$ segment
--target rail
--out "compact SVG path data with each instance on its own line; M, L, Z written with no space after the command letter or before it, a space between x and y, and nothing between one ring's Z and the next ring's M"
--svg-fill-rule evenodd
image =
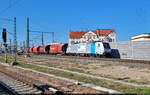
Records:
M57 91L48 90L39 86L35 84L33 84L24 80L17 78L17 77L5 72L1 70L0 71L0 72L8 76L9 77L10 77L15 80L19 81L24 84L29 85L27 86L33 87L39 90L44 94L49 95L56 95L62 93L60 94L64 94L60 91L56 90ZM16 95L17 93L12 89L10 88L12 87L6 86L8 85L0 81L0 84L11 93L13 94L11 95Z

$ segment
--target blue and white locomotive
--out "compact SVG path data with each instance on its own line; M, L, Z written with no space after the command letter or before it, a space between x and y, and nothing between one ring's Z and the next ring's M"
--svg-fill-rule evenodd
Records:
M79 44L68 45L68 47L66 53L70 55L76 55L91 56L100 56L98 57L103 56L111 56L111 50L109 44L110 43L100 42L93 42L91 43L77 43Z

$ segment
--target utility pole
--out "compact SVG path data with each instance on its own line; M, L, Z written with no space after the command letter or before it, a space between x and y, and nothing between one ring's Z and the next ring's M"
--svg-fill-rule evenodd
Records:
M32 41L32 47L34 47L34 41Z
M16 58L17 46L16 33L16 17L14 17L14 54L15 52L14 60L15 58L14 62L16 62Z
M54 32L52 32L52 42L54 42Z
M9 39L10 41L10 54L11 52L11 39Z
M27 19L27 43L26 41L27 45L27 50L26 48L27 52L27 57L29 57L29 50L28 52L29 46L29 16Z
M42 45L44 45L43 35L43 31L42 34Z
M20 50L22 50L22 42L20 41L19 51Z
M23 41L23 46L25 51L25 41Z

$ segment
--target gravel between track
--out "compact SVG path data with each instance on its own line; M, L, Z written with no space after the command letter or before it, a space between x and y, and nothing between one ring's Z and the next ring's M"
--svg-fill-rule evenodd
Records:
M82 87L84 86L77 85L71 82L69 82L62 80L56 78L50 77L36 73L23 70L12 67L5 67L5 71L7 71L18 74L27 78L31 80L32 78L33 83L39 81L39 83L50 85L51 85L65 92L72 93L95 93L93 94L98 93L103 93L105 92L95 90L87 87Z
M73 59L63 58L56 57L40 56L35 56L35 57L24 59L27 63L35 63L52 67L55 67L63 69L72 70L76 70L81 71L85 73L88 73L94 75L101 76L114 79L130 82L144 84L150 84L150 64L131 63L121 63L105 61L95 60L95 61L79 59L71 58Z

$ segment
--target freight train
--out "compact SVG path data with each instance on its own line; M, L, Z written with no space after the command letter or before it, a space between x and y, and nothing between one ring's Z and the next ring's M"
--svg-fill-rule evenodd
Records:
M109 45L109 43L103 42L93 42L91 43L86 43L70 44L66 44L68 43L62 44L55 44L44 46L36 46L28 49L29 54L30 53L41 54L56 54L54 55L58 54L65 55L84 56L92 56L99 57L103 56L110 57L111 55L111 49Z

